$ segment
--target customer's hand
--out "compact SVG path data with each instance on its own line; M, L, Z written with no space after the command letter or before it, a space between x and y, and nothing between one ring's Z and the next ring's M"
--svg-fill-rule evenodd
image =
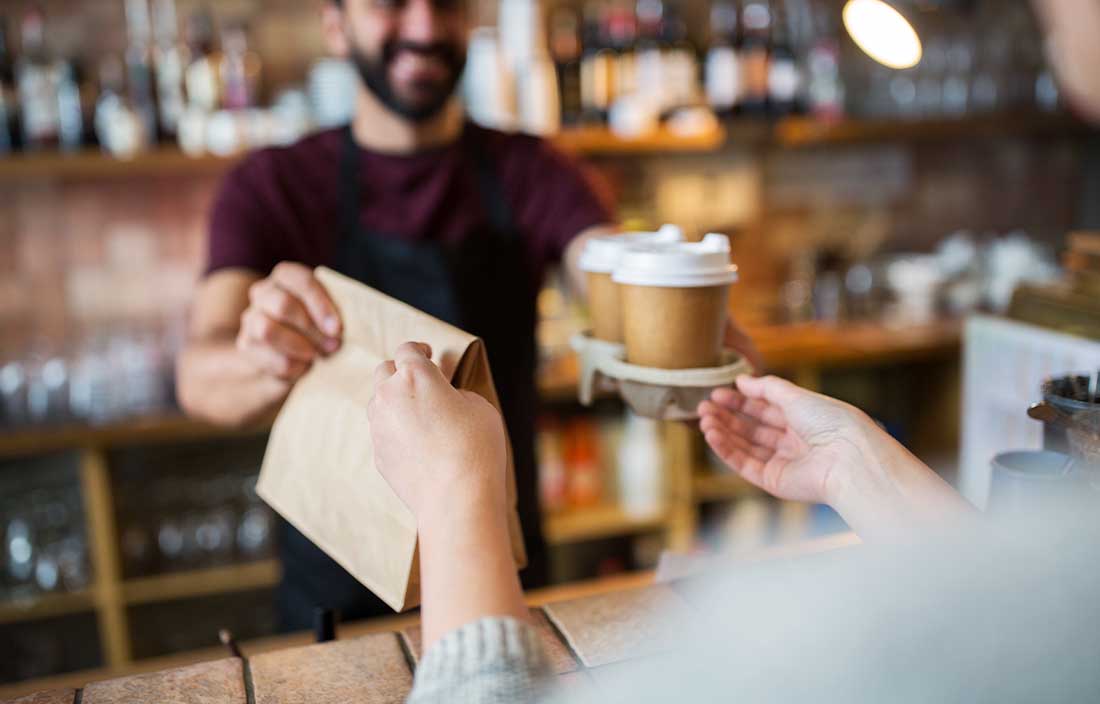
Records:
M377 468L419 520L442 506L454 507L458 501L490 499L503 512L507 447L502 419L495 407L476 393L454 389L430 358L431 350L425 344L407 343L399 348L393 360L382 363L375 372L375 393L368 410Z
M249 289L249 306L242 315L236 346L263 374L293 383L306 372L317 358L335 352L341 344L342 326L337 310L324 288L316 279L311 269L301 264L286 262L277 265L270 276L255 283Z
M801 389L787 381L774 377L757 378L742 376L736 381L736 388L715 390L711 400L699 404L700 426L710 447L731 468L748 481L778 498L827 504L831 498L836 471L866 461L858 444L852 440L872 421L858 410L841 402Z
M488 401L470 392L455 390L429 358L431 352L425 344L406 343L399 348L394 359L379 366L375 373L375 393L367 409L377 468L417 518L419 543L423 640L427 649L449 631L489 616L504 616L522 620L527 618L509 537L505 485L507 447L502 417Z
M848 404L808 391L776 377L755 378L742 375L733 389L720 389L699 406L701 428L711 449L732 469L748 481L781 499L830 504L863 538L893 535L921 526L932 526L945 519L969 512L969 505L948 485L874 423L867 415Z

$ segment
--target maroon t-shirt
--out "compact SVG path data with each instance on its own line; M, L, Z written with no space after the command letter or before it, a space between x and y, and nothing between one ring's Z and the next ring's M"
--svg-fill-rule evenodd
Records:
M601 202L574 161L542 139L502 133L467 125L459 143L410 155L388 155L360 149L361 225L365 231L406 240L453 244L487 232L488 222L469 139L487 149L514 220L513 225L526 243L533 281L538 284L547 265L559 261L570 240L589 227L613 222L609 209ZM251 155L227 176L216 199L211 220L207 273L228 268L246 268L266 276L280 261L294 261L310 266L331 265L342 223L340 167L346 136L340 129L317 133L290 147L265 149Z

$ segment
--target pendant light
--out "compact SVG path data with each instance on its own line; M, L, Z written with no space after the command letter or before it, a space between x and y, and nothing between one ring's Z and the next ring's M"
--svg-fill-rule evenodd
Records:
M857 46L874 60L885 66L895 69L911 68L920 62L923 52L921 40L910 21L893 5L885 0L847 0L843 10L843 21L847 31Z

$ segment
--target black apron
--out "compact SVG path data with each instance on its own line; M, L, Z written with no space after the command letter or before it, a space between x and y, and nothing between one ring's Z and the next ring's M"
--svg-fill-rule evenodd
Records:
M530 565L522 574L527 589L546 584L547 564L539 514L537 473L535 457L536 370L537 350L535 338L537 282L532 280L522 237L517 230L494 167L482 145L476 143L477 131L468 129L462 140L467 160L476 173L482 204L488 216L488 228L453 246L429 241L414 242L364 230L359 223L363 193L360 176L361 153L348 127L341 162L341 229L331 268L484 339L514 454L519 512ZM287 522L280 520L280 551L285 573L277 595L281 627L285 630L309 629L315 608L338 609L345 620L355 620L393 613L389 608Z

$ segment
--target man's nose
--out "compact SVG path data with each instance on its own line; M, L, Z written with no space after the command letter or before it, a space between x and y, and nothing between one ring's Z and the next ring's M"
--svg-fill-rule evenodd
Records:
M407 4L401 19L401 34L404 41L420 43L431 43L439 40L442 36L442 19L439 11L434 6L433 0L410 0Z

